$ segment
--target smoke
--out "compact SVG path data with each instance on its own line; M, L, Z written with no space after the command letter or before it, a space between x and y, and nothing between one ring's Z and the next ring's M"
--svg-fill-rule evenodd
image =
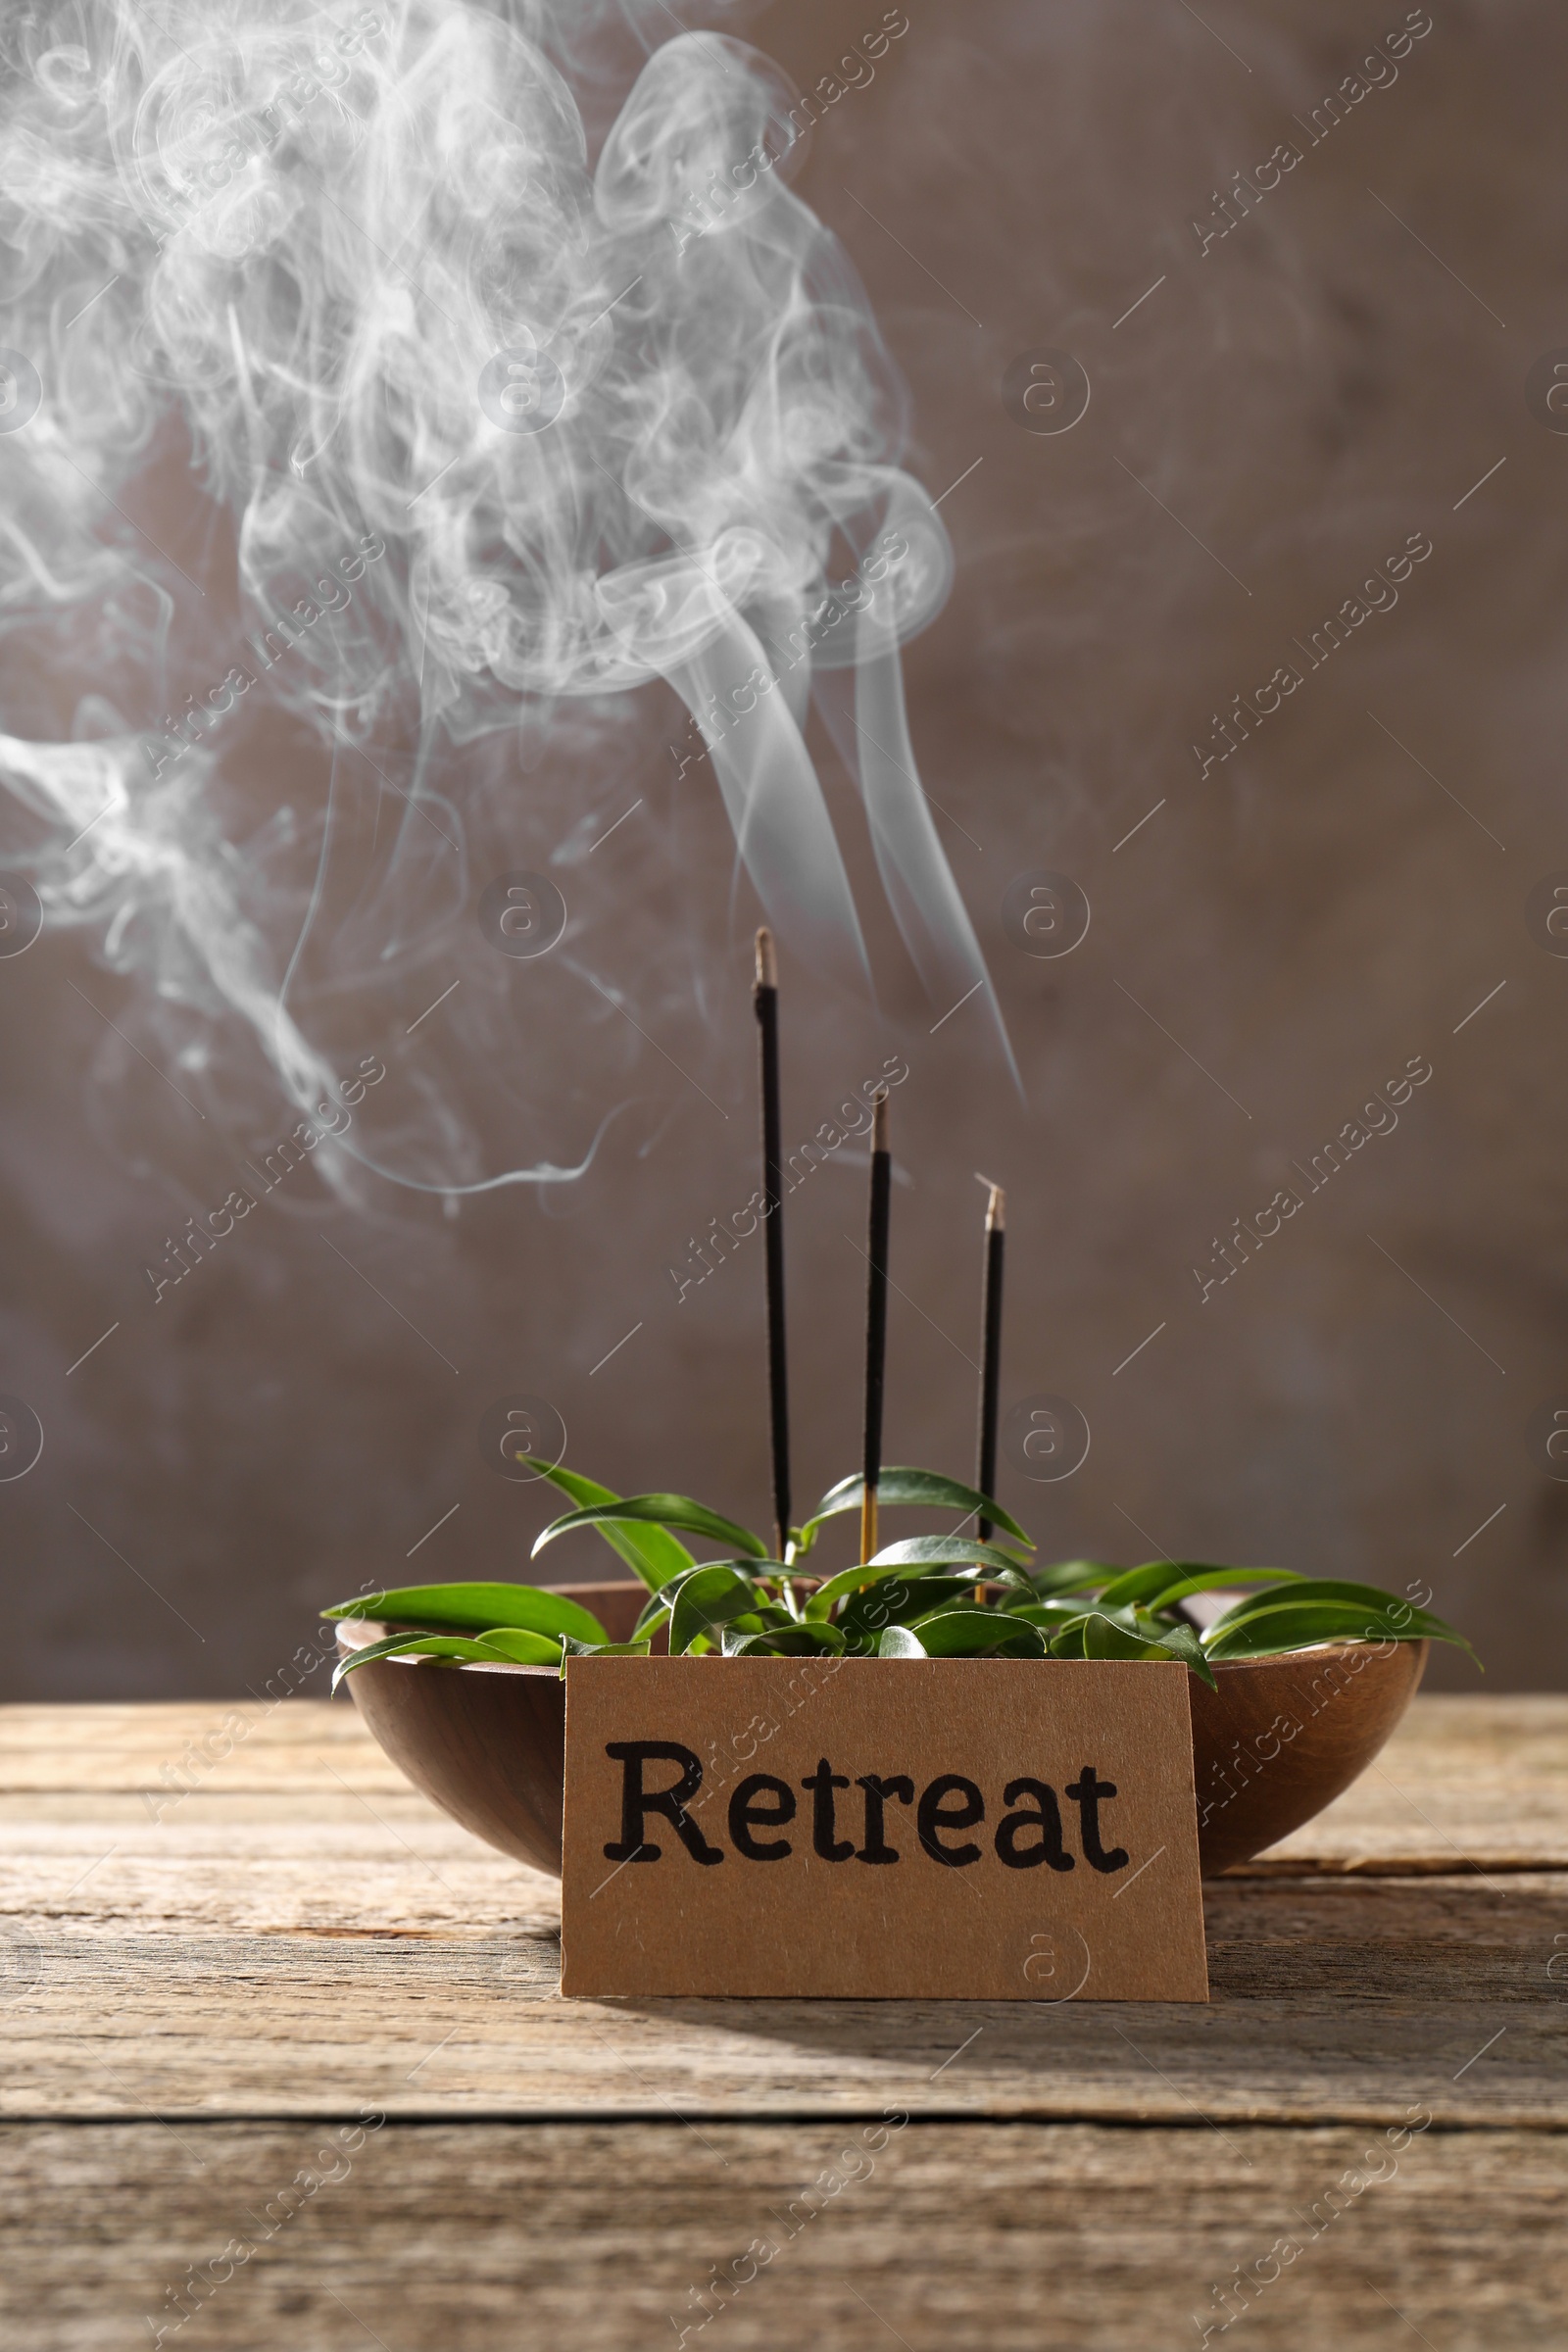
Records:
M804 731L812 698L852 777L895 918L926 989L949 1004L986 982L985 966L933 828L906 720L898 649L942 608L952 554L929 496L900 466L906 403L847 257L788 184L808 146L811 111L760 53L721 31L681 32L626 68L626 15L593 5L410 0L320 10L278 0L74 0L18 12L0 40L0 613L9 730L0 739L0 862L32 878L50 922L91 926L105 964L139 978L134 1027L213 1119L237 1118L265 1082L309 1109L374 1032L405 1033L422 988L456 971L451 1052L410 1047L397 1116L318 1155L345 1193L362 1167L444 1193L578 1174L613 1106L613 1082L549 1102L506 994L518 970L483 937L473 900L555 824L545 862L581 860L581 825L560 834L561 776L629 775L666 686L693 715L745 870L787 945L847 988L869 978L853 890ZM531 984L527 1022L602 1033L635 985L574 922ZM490 1164L470 1096L502 1064L528 1164ZM590 166L590 137L615 74L632 82Z

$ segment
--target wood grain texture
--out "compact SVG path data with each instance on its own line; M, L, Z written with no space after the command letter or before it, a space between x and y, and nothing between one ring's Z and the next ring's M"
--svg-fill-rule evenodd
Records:
M1568 1697L1545 1695L1479 1698L1421 1694L1371 1770L1328 1810L1248 1868L1252 1871L1350 1870L1568 1868ZM409 1784L365 1732L346 1694L333 1702L305 1699L74 1707L0 1706L0 1797L94 1791L145 1794L144 1807L177 1813L185 1789L220 1796L329 1793L343 1784L367 1796L409 1794Z
M1355 2193L1247 2310L1249 2341L1293 2352L1323 2344L1494 2352L1559 2342L1568 2151L1568 1700L1420 1700L1374 1773L1273 1856L1204 1889L1213 2002L1207 2009L1003 2003L569 2002L558 1997L558 1885L479 1845L401 1782L346 1705L221 1706L0 1710L0 2180L9 2243L0 2271L0 2335L33 2352L101 2352L151 2336L167 2288L248 2230L258 2250L171 2341L184 2346L476 2352L525 2341L596 2352L676 2341L702 2319L698 2289L890 2111L908 2115L868 2177L834 2192L713 2324L735 2347L1055 2352L1150 2352L1199 2339L1217 2286L1264 2257L1394 2126L1431 2114L1393 2177ZM368 2111L391 2119L271 2236L256 2215Z
M1554 1875L1516 1875L1495 1895L1475 1881L1225 1882L1208 1890L1212 2000L1209 2008L956 2002L562 2001L557 1994L559 1944L546 1933L459 1937L81 1936L40 1926L8 2007L0 2115L344 2114L367 2102L395 2114L587 2115L872 2112L889 2100L928 2113L1174 2121L1373 2117L1419 2098L1445 2123L1568 2126L1568 1988L1546 1973L1568 1946L1568 1890Z
M135 1795L63 1795L0 1801L0 1911L53 1921L85 1935L336 1934L462 1936L559 1925L559 1884L492 1853L407 1789L366 1794L331 1782L275 1798L199 1790L155 1822Z
M1237 2338L1265 2352L1531 2352L1558 2344L1568 2297L1568 2138L1427 2132L1391 2158L1385 2129L1191 2130L887 2123L873 2155L862 2129L808 2124L409 2128L371 2132L347 2175L322 2186L289 2219L279 2191L343 2169L321 2130L217 2125L178 2136L155 2125L0 2132L0 2195L11 2221L0 2333L26 2352L123 2352L173 2312L167 2292L232 2246L257 2248L173 2335L182 2352L634 2352L685 2343L738 2347L738 2352L1157 2352L1198 2342L1236 2268L1280 2276L1255 2286ZM722 2301L711 2278L754 2245L775 2249ZM1353 2195L1346 2176L1387 2176Z
M1542 1695L1498 1699L1419 1695L1387 1747L1359 1782L1323 1814L1247 1867L1259 1872L1433 1870L1568 1867L1568 1707L1559 1696Z
M406 1779L370 1740L346 1692L337 1699L292 1698L276 1702L241 1695L229 1700L71 1706L18 1705L0 1706L0 1793L150 1789L176 1796L183 1786L220 1786L227 1790L272 1791L318 1787L321 1777L318 1757L325 1755L355 1786L370 1790L407 1788Z

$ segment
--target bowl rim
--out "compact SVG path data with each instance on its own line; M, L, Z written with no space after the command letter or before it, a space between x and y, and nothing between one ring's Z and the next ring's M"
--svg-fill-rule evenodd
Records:
M405 1653L374 1662L395 1666L435 1665L467 1673L517 1675L560 1680L560 1668L550 1665L499 1660L432 1659L414 1653ZM356 1617L332 1621L340 1649L350 1651L368 1646L387 1634L404 1630L415 1632L426 1629L403 1628L396 1620L378 1620ZM350 1629L368 1628L363 1640L353 1640Z
M1392 1653L1376 1642L1356 1640L1326 1642L1256 1658L1220 1659L1209 1661L1216 1674L1244 1673L1356 1652L1384 1658ZM562 1669L551 1665L496 1660L429 1659L411 1652L376 1661L387 1665L413 1667L432 1664L462 1673L515 1675L560 1680ZM366 1647L388 1632L424 1630L411 1627L402 1630L396 1621L353 1617L331 1620L340 1647L346 1651ZM1070 1664L1087 1662L1069 1659L1005 1660L1009 1664ZM573 1592L608 1589L603 1585L597 1588L576 1585L568 1589ZM352 1639L352 1629L366 1629L362 1640ZM1418 1645L1395 1641L1394 1647ZM788 1659L778 1659L779 1664L798 1663ZM612 1589L637 1589L617 1584Z

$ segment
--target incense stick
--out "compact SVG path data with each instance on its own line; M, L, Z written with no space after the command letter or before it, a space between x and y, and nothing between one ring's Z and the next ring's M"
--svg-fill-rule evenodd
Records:
M888 1091L883 1087L874 1098L868 1239L867 1311L861 1524L861 1563L869 1562L877 1550L877 1499L881 1465L891 1190L891 1159L888 1144Z
M989 1186L982 1298L982 1358L976 1484L981 1494L994 1497L996 1481L1004 1245L1004 1192L988 1178L978 1179ZM988 1541L993 1533L992 1523L982 1514L976 1523L979 1541Z
M771 1461L776 1559L785 1561L791 1521L791 1490L782 1207L781 1128L776 955L771 934L764 926L757 932L754 1003L760 1038L760 1090L764 1209L766 1308Z

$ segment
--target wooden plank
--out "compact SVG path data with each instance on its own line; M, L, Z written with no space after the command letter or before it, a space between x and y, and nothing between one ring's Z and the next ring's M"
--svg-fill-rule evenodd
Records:
M350 2158L321 2128L137 2127L0 2131L0 2189L10 2241L0 2279L0 2333L28 2352L122 2352L173 2319L170 2290L216 2261L220 2280L172 2343L218 2352L286 2344L308 2351L514 2352L518 2342L599 2352L719 2341L742 2352L824 2343L837 2352L1137 2352L1202 2341L1202 2328L1246 2307L1245 2341L1262 2352L1390 2352L1421 2340L1443 2352L1524 2352L1558 2342L1568 2292L1568 2138L1429 2131L1391 2150L1399 2111L1365 2129L1115 2130L940 2124L741 2126L398 2127L375 2130Z
M336 1699L292 1697L274 1701L242 1694L229 1700L72 1705L0 1705L0 1797L29 1791L121 1790L175 1799L188 1788L249 1792L312 1788L326 1780L320 1758L365 1791L405 1789L409 1784L366 1731L347 1690Z
M1420 1696L1382 1757L1335 1805L1250 1867L1253 1871L1430 1870L1568 1868L1568 1695L1487 1697ZM332 1701L293 1699L266 1707L251 1701L76 1707L0 1706L0 1798L11 1821L28 1796L97 1790L134 1796L151 1819L173 1820L195 1799L359 1794L371 1799L413 1795L404 1778L367 1735L348 1697Z
M0 1708L0 1920L9 1915L90 1934L485 1936L551 1929L559 1920L558 1886L479 1844L412 1789L343 1705L292 1700L258 1720L253 1736L202 1776L161 1783L159 1761L179 1760L220 1714L203 1707ZM1536 1849L1551 1867L1568 1864L1568 1700L1421 1700L1375 1770L1323 1816L1252 1868L1250 1875L1483 1870L1499 1884Z
M1551 1695L1501 1698L1418 1696L1388 1747L1356 1784L1321 1815L1248 1867L1256 1872L1432 1870L1568 1867L1568 1698Z
M872 2112L889 2100L922 2112L1184 2121L1376 2117L1420 2100L1449 2123L1568 2128L1568 1910L1559 1877L1517 1875L1494 1893L1476 1880L1225 1882L1208 1889L1213 1999L1209 2007L955 2002L563 2001L556 1993L559 1945L546 1934L447 1937L76 1936L40 1923L24 1981L11 1986L0 2112L11 2116L349 2112L365 2099L397 2114L535 2116L682 2112L739 2116L813 2111Z
M1564 2009L1568 1918L1561 1879L1517 1869L1519 1840L1488 1834L1471 1844L1508 1857L1499 1876L1370 1878L1353 1836L1324 1817L1315 1877L1253 1876L1208 1889L1214 2002L1209 2011L808 2003L564 2004L555 1997L557 1886L480 1846L401 1783L347 1710L298 1700L263 1715L244 1743L188 1787L138 1794L206 1708L14 1709L0 1714L11 1792L0 1825L0 1991L9 2051L0 2103L10 2114L297 2113L370 2096L399 2113L595 2114L659 2112L662 2101L732 2117L820 2107L859 2112L886 2098L965 2114L1246 2119L1375 2115L1391 2100L1424 2098L1451 2122L1555 2126L1565 2116ZM1565 1701L1435 1701L1412 1714L1400 1767L1432 1813L1435 1781L1507 1829L1516 1773L1549 1828L1558 1818ZM1440 1836L1411 1866L1426 1869L1449 1846ZM72 1771L96 1774L99 1788L72 1788Z
M180 1936L306 1934L317 1935L488 1936L519 1928L541 1933L559 1927L560 1885L483 1846L403 1783L371 1795L318 1775L318 1782L278 1794L198 1788L154 1818L138 1795L31 1795L0 1802L0 1913L65 1927L74 1934Z

